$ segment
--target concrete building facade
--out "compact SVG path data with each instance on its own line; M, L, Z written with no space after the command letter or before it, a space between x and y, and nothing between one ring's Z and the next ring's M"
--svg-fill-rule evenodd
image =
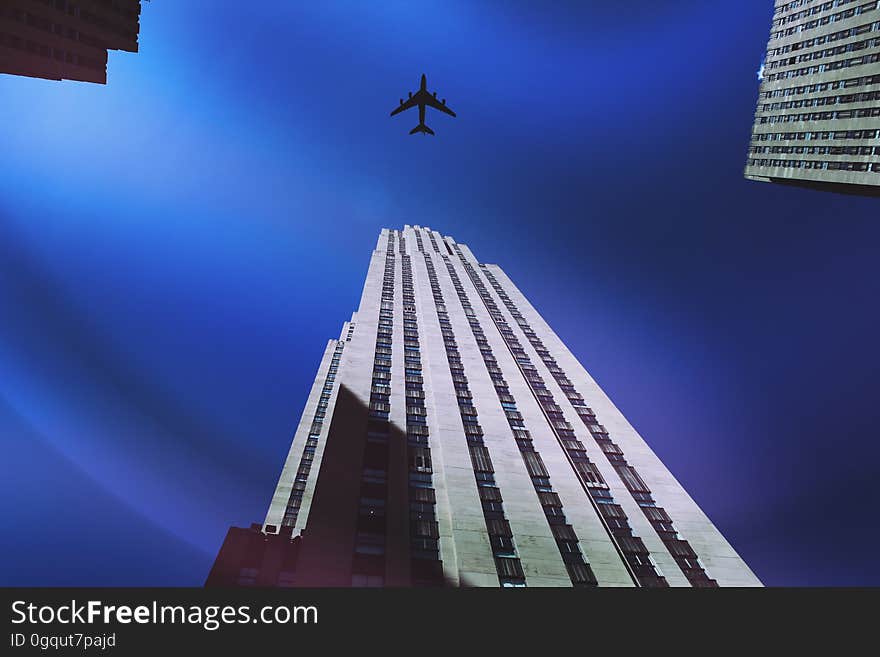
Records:
M138 51L139 18L141 9L140 0L3 0L0 4L0 73L58 80L72 80L106 84L107 74L108 50Z
M746 178L857 194L880 195L880 6L876 0L776 0L770 37L763 69L757 109L745 174Z
M480 263L468 247L427 228L406 225L403 230L383 230L371 258L359 309L326 348L264 522L247 529L231 529L209 577L208 585L578 587L757 586L761 583L499 266Z

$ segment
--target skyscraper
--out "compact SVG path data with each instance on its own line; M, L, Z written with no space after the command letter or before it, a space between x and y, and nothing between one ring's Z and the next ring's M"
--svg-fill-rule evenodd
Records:
M140 0L3 0L0 4L0 73L4 73L55 80L72 80L106 84L107 74L108 49L138 52Z
M383 230L372 256L358 310L326 348L264 523L229 532L206 584L213 585L374 586L752 586L760 582L498 265L481 264L466 246L427 228L405 226L403 230Z
M761 75L762 79L749 156L745 174L747 178L866 195L880 195L880 12L877 1L853 0L776 0L770 39Z

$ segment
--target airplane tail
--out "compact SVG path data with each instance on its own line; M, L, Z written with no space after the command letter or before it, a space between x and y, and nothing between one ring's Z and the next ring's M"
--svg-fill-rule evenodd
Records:
M412 135L418 132L433 135L436 133L425 124L420 124L411 130L409 134Z

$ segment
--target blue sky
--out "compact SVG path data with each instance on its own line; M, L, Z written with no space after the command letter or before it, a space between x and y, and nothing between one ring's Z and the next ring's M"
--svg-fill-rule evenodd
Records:
M602 3L387 2L274 3L257 9L226 1L156 2L143 5L139 54L111 53L107 86L0 77L0 430L0 498L9 531L0 538L3 584L201 584L228 526L261 520L323 348L355 307L378 229L417 223L448 233L509 273L762 579L769 584L880 584L873 547L880 534L876 519L878 322L877 201L760 185L742 177L772 3L634 2L622 8ZM437 137L408 136L418 117L387 115L423 73L459 116L428 115Z

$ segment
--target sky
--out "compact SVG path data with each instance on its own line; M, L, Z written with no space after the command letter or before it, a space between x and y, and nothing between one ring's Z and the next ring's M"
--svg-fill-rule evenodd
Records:
M356 308L372 248L382 227L428 226L469 245L480 259L503 267L766 585L880 585L878 504L880 317L878 200L752 183L742 176L772 10L770 0L715 4L697 0L538 3L514 1L259 3L155 0L142 8L139 54L111 52L107 86L0 76L0 504L6 529L0 533L0 585L202 585L228 527L262 521L324 347ZM416 112L388 116L423 74L459 116L427 115L436 136L410 135Z

